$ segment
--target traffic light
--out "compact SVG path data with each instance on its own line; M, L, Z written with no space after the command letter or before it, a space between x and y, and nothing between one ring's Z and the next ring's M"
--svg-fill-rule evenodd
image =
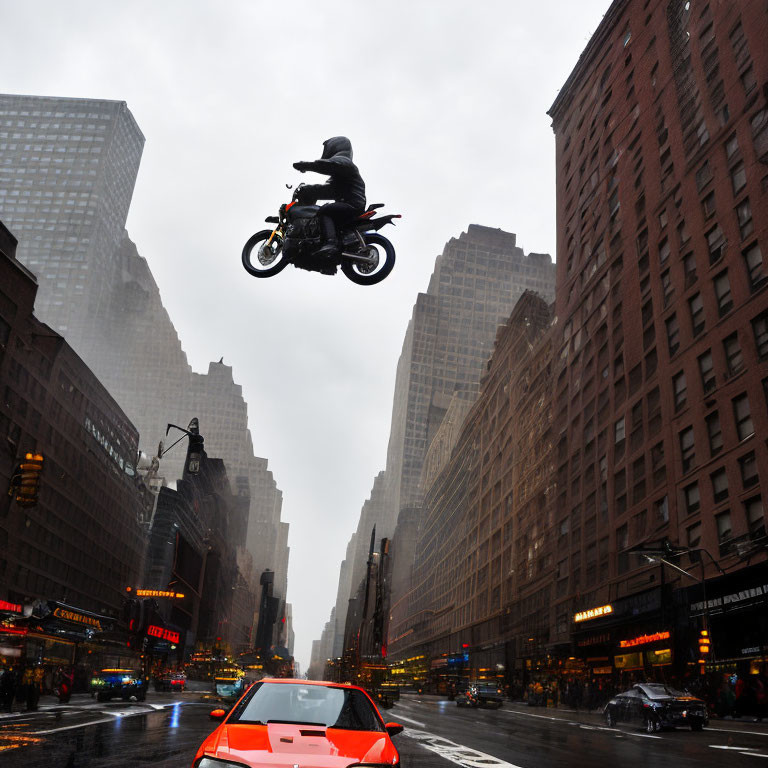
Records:
M706 663L706 657L710 652L710 638L708 630L701 630L700 633L698 643L700 659L700 663Z
M13 474L9 491L18 505L24 507L31 507L36 505L38 501L40 474L43 468L44 457L37 453L26 453L23 461L18 464Z

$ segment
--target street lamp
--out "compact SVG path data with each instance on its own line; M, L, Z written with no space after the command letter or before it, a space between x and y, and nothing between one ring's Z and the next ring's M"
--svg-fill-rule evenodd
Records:
M168 423L166 431L167 436L172 427L184 433L179 439L166 449L162 450L162 456L167 453L185 437L189 437L189 441L186 471L190 474L195 475L199 474L201 461L204 449L204 439L199 430L199 422L197 417L191 419L187 429L185 429L177 425Z
M683 554L689 554L693 552L702 552L706 554L721 574L725 575L724 571L708 550L700 547L691 548L685 547L675 547L666 539L657 544L643 545L628 550L628 554L644 557L651 564L665 565L694 580L700 582L702 589L703 604L704 608L701 636L706 638L707 652L714 647L709 645L712 637L709 627L708 605L706 591L706 582L703 559L698 561L701 567L701 575L700 579L681 567L669 561L667 557L677 557ZM700 648L704 647L700 643Z

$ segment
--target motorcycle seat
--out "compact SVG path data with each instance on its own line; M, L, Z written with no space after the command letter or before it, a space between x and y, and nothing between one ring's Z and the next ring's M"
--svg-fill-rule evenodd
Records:
M304 219L313 218L317 213L320 207L316 205L292 205L288 211L288 217L292 219Z

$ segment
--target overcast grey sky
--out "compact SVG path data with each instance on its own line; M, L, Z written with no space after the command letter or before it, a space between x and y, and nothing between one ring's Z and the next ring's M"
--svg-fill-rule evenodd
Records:
M128 224L129 233L150 265L193 368L199 372L223 355L244 389L256 453L267 458L284 495L283 519L290 523L289 600L293 603L297 659L307 668L312 640L317 638L335 600L339 564L375 475L385 464L396 363L416 294L424 290L444 242L474 222L515 232L524 250L555 253L554 142L547 111L607 8L610 0L495 1L491 0L286 1L242 0L1 0L0 91L11 93L125 100L147 139ZM241 245L288 196L284 183L311 180L291 170L292 161L318 157L323 139L340 134L350 136L371 202L386 202L388 212L404 214L400 225L385 232L397 249L396 269L382 285L367 288L291 267L269 281L250 278L240 266Z

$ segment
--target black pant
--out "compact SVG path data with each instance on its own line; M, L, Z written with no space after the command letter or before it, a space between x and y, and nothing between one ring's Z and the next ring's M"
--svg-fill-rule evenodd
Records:
M347 203L336 201L337 202L327 203L319 208L318 215L322 217L330 217L337 226L343 225L362 213L363 211Z

